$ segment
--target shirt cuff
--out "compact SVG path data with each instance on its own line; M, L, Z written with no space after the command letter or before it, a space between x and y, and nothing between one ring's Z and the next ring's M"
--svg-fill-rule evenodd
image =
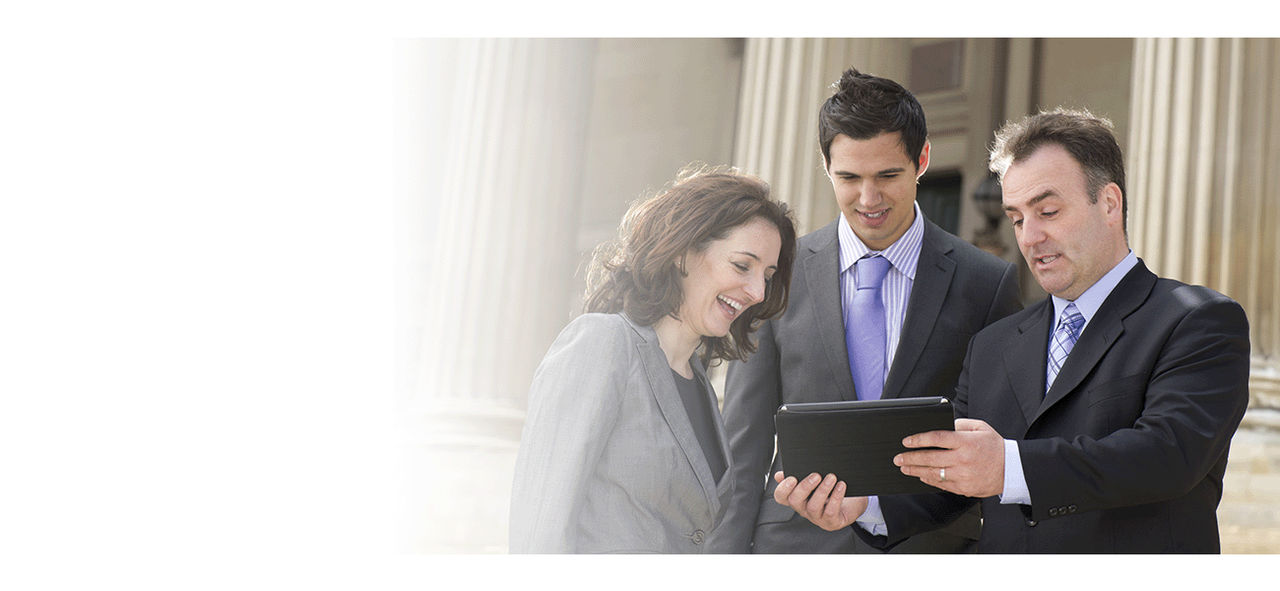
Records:
M887 527L879 503L878 496L870 496L868 499L868 506L864 513L854 522L859 526L873 535L882 536L888 536Z
M1004 468L1004 487L1000 497L1000 504L1018 504L1031 505L1031 500L1029 490L1026 482L1017 442L1012 440L1004 440L1005 457Z

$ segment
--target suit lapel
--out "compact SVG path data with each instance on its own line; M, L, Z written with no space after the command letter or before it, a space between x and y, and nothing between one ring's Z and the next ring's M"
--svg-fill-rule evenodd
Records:
M839 268L839 249L837 237L837 220L819 230L823 234L801 262L807 289L812 300L814 313L812 319L815 332L819 337L822 348L828 360L828 366L840 395L844 400L856 400L848 358L848 349L845 341L843 312L840 299Z
M911 376L936 323L956 269L956 264L948 255L950 248L944 250L938 243L936 233L942 231L931 222L925 219L921 250L896 353L884 386L882 398L898 398L902 396L907 379Z
M1094 318L1088 324L1062 366L1052 386L1046 394L1037 414L1037 418L1079 386L1124 331L1123 320L1146 300L1156 280L1156 276L1146 269L1141 260L1116 286L1104 301ZM1043 339L1047 346L1048 334Z
M1016 334L1006 344L1003 357L1009 383L1027 425L1031 424L1043 402L1049 324L1052 316L1051 300L1047 298L1029 311L1028 317L1018 325Z
M689 462L709 502L713 515L719 511L719 501L714 478L677 389L672 372L652 327L644 327L631 323L644 341L637 344L637 351L646 375L650 391L675 439ZM698 383L705 383L706 377L701 371L700 364L695 358L692 362ZM717 423L718 440L724 441L723 427Z

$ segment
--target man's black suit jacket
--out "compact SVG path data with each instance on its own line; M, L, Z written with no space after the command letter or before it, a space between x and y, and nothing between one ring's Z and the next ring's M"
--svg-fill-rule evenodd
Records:
M1032 505L1001 505L997 496L982 500L984 526L977 551L1000 553L1194 553L1221 551L1215 510L1221 498L1229 443L1248 405L1249 341L1246 314L1236 302L1208 288L1155 277L1140 260L1113 290L1079 338L1049 392L1044 397L1047 346L1054 308L1049 298L976 334L967 355L955 398L957 414L986 421L1005 438L1017 440ZM861 536L873 545L890 546L912 532L946 520L974 500L947 494L881 498L890 538Z
M711 536L712 550L723 552L851 553L860 550L851 531L826 532L773 500L773 472L783 468L774 454L774 412L783 403L856 400L848 359L840 300L838 220L799 239L787 312L767 322L756 332L760 349L746 361L730 363L726 385L724 416L731 443L734 495L722 524ZM925 219L921 251L898 345L881 397L952 395L970 337L989 324L1020 309L1016 267L957 238ZM905 547L911 552L956 552L971 549L978 534L978 515L973 511L947 527L951 534L931 539L932 534L918 536Z

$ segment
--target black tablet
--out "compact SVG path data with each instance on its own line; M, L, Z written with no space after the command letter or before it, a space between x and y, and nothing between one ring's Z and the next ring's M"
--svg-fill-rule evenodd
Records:
M901 443L906 436L927 431L954 429L954 416L951 401L942 397L917 397L884 400L786 404L780 407L775 416L779 450L785 475L802 479L815 471L824 476L832 472L847 485L846 496L858 496L934 492L940 490L902 472L893 463L894 456L908 450Z

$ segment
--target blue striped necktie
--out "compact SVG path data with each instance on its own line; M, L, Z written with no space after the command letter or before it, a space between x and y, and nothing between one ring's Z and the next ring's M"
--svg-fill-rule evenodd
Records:
M1046 380L1046 393L1051 387L1063 364L1079 338L1080 330L1084 323L1084 318L1072 302L1064 309L1050 344Z

